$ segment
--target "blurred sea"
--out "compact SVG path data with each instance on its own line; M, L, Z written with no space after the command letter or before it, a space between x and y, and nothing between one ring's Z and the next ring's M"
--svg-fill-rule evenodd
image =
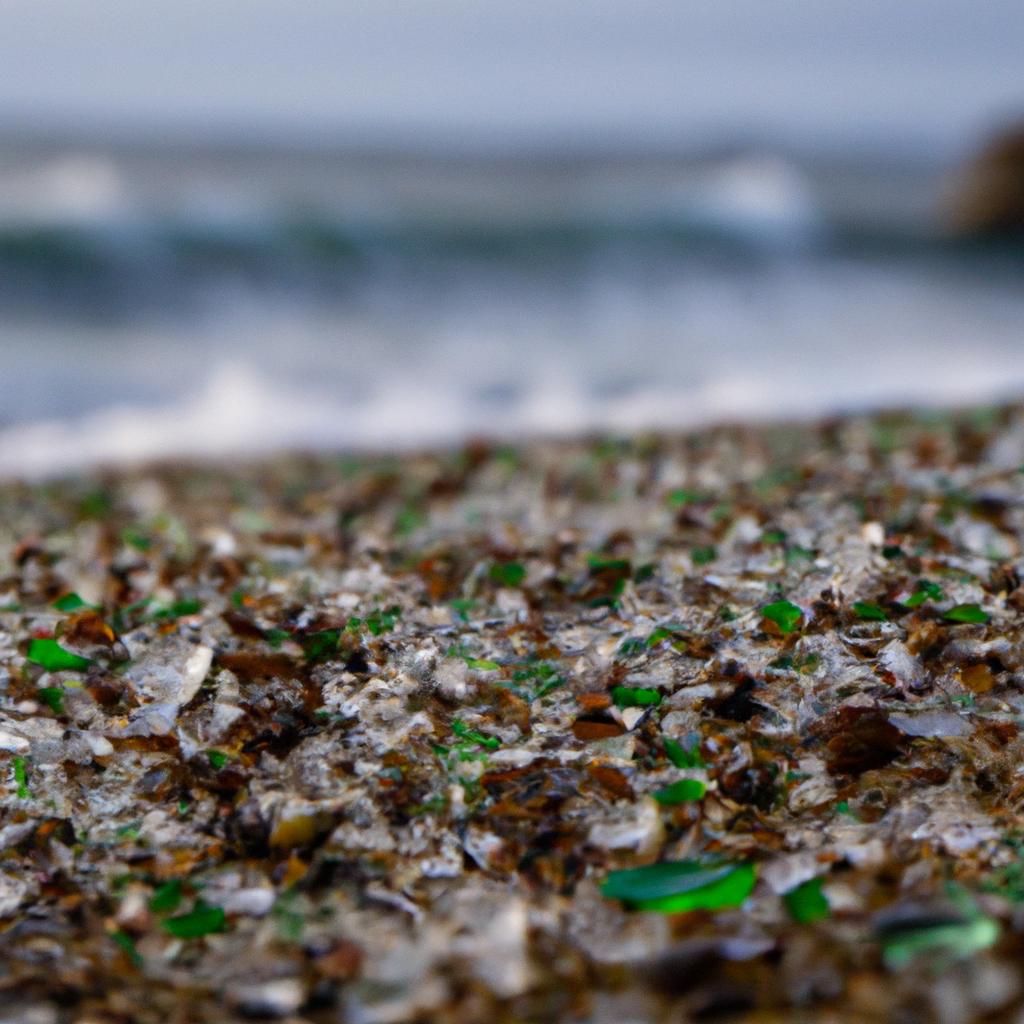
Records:
M905 402L982 401L1015 395L1024 385L1024 250L958 242L943 232L942 208L951 168L937 159L867 153L842 157L749 146L696 152L587 150L352 150L13 138L0 142L0 473L51 472L104 460L320 446L417 445L479 434L522 436L597 428L677 427L721 419L803 416Z

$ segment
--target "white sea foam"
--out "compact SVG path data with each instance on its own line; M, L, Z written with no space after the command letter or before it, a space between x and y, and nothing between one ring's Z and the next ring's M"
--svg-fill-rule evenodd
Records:
M824 384L813 367L796 368L770 376L739 371L710 377L695 386L649 383L607 397L591 395L564 375L540 380L499 410L480 402L453 383L425 389L416 378L396 376L359 401L333 397L327 389L301 388L273 381L250 365L221 363L195 389L177 399L151 407L127 403L99 409L73 419L20 423L0 431L0 476L38 478L104 465L130 465L163 458L244 456L289 449L354 449L405 448L456 442L469 436L527 437L567 435L592 430L626 431L685 428L740 417L751 421L810 417L844 409L861 409L904 402L953 403L1006 396L1024 387L1024 373L1008 376L1003 365L982 359L950 374L949 368L916 352L888 359L883 373L881 352L869 353L859 370Z

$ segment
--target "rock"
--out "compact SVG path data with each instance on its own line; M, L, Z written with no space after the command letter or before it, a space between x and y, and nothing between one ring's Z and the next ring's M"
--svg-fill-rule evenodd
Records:
M961 174L955 186L949 206L949 224L957 234L969 236L1024 235L1024 123L1008 128L991 138Z

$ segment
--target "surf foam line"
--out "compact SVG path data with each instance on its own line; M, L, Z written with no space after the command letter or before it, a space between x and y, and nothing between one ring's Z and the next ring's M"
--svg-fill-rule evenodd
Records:
M517 401L500 408L452 388L425 388L419 382L396 380L358 402L281 384L242 363L220 363L198 389L164 405L116 404L75 418L16 423L0 431L0 478L42 479L106 466L126 467L164 459L217 459L255 456L290 450L398 450L458 443L472 436L519 440L594 432L628 433L649 430L680 430L740 419L753 422L811 418L843 411L858 412L884 406L957 404L1003 400L1024 392L1024 377L1011 381L997 362L977 361L952 373L940 360L918 365L916 375L866 373L823 384L812 373L788 372L768 381L762 374L729 373L706 379L697 387L646 385L610 397L589 394L565 375L552 374L523 393Z

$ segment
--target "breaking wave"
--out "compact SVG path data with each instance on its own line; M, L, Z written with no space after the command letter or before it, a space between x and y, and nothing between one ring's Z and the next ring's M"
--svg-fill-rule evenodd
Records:
M690 264L710 261L754 264L811 254L835 259L880 254L957 260L963 249L942 238L920 200L899 174L867 175L836 188L828 171L762 151L714 159L458 160L274 153L241 157L205 151L168 160L167 154L129 150L109 153L46 153L0 164L0 310L13 314L116 319L206 311L231 293L246 289L328 306L353 301L382 282L436 288L438 276L476 267L486 272L572 279L610 262L640 273L656 262L684 271Z
M857 188L826 170L764 153L696 160L400 159L308 154L174 154L127 150L105 154L44 153L0 161L0 342L8 372L0 393L0 473L35 475L170 456L238 455L287 448L365 447L446 443L471 435L515 437L595 430L676 429L716 420L804 416L899 402L976 401L1024 389L1018 337L1024 302L1019 286L1020 252L968 249L943 239L922 205L920 175L857 170Z
M750 421L811 417L905 403L944 404L1013 397L1024 391L1024 370L1010 375L996 352L953 373L926 351L881 352L869 350L844 373L823 380L818 366L810 364L768 376L758 370L711 373L699 382L645 382L606 393L584 386L565 366L499 400L452 382L427 384L411 375L394 374L369 393L346 400L325 387L303 387L273 379L249 364L218 364L190 390L170 400L149 405L125 402L98 408L79 416L15 423L0 431L0 476L40 478L106 465L129 465L167 458L240 457L287 450L376 450L456 443L468 437L512 439L555 437L588 432L629 432L656 429L675 430L739 418Z

